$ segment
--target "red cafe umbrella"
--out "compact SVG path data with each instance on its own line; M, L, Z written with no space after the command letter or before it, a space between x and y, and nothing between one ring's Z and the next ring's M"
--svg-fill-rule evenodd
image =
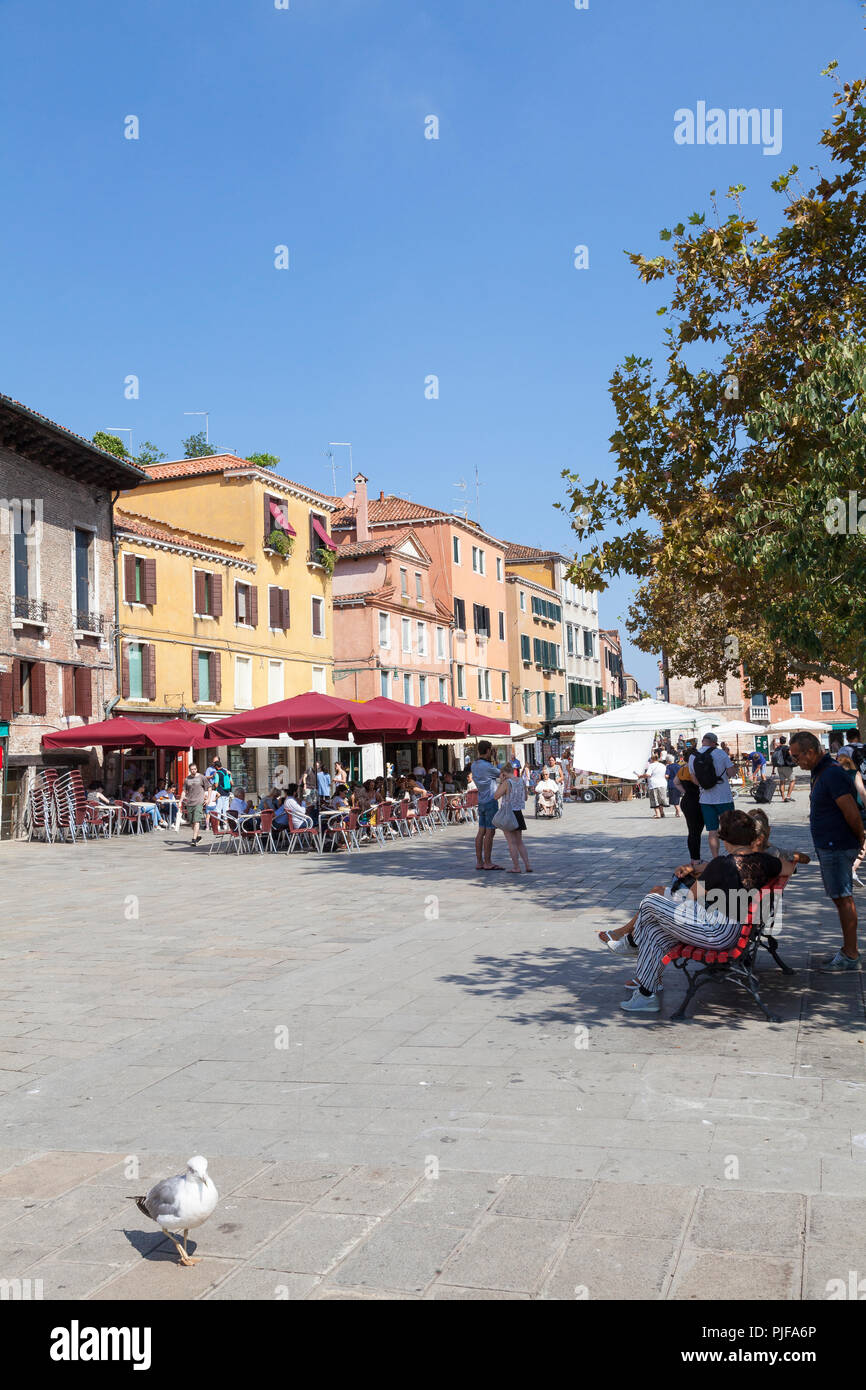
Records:
M148 741L148 728L146 724L123 717L75 727L42 736L43 747L47 749L77 748L103 746L145 746Z
M484 737L510 739L511 725L510 720L500 720L468 710L459 709L440 702L431 702L423 707L423 711L431 716L436 715L446 716L460 726L452 737Z
M402 723L408 727L408 737L413 738L460 737L464 731L464 722L461 716L462 712L443 705L434 705L430 703L416 707L381 696L363 702L364 711L374 712L382 718L383 724L390 720L395 731L393 739L387 728L383 736L391 742L407 735L398 731Z
M148 726L149 737L157 748L184 750L189 748L200 749L214 746L207 736L207 725L191 720L176 719L160 722ZM237 735L233 737L225 737L220 741L224 745L233 745L243 743L243 737Z
M349 733L355 732L351 713L363 707L350 701L314 692L310 692L213 722L207 726L207 742L210 746L223 743L237 735L241 738L272 738L284 733L295 739L311 739L319 737L347 738Z

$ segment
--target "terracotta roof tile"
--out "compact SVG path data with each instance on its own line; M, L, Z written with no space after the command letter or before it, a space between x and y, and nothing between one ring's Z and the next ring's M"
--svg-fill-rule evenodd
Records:
M218 454L205 457L164 462L147 466L145 470L148 478L155 481L238 471L247 471L258 468L255 463L234 454ZM269 469L257 469L260 473L274 479L275 484L285 484L306 492L332 507L343 506L343 500L321 492L307 484L295 482Z
M200 533L192 533L165 523L154 521L150 518L116 509L115 514L115 522L118 529L141 537L181 546L222 554L231 559L245 558L238 555L241 543L224 538L213 538ZM225 545L236 546L235 552L223 549Z
M506 564L510 561L514 562L550 559L566 559L559 551L545 550L525 545L504 541L500 543L505 547L505 556Z
M428 562L431 558L420 540L410 528L400 531L391 531L362 542L345 542L338 545L336 558L353 558L382 553L387 553L403 544L407 539L411 539Z
M13 397L0 393L0 402L4 402L27 416L85 446L94 453L106 460L113 460L116 465L128 471L132 479L138 475L143 481L144 471L132 460L125 457L121 459L102 449L91 440L59 424L43 414L32 409ZM135 487L136 482L130 484Z

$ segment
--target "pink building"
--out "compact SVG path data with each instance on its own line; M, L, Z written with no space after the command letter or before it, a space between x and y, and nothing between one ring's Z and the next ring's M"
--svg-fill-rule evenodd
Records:
M411 526L371 535L362 502L357 519L357 539L344 542L338 547L332 587L334 611L334 667L335 693L346 698L365 700L382 695L408 704L421 705L434 700L452 704L451 675L451 647L452 611L434 596L431 571L432 557ZM362 486L366 481L360 474L355 483L366 502Z

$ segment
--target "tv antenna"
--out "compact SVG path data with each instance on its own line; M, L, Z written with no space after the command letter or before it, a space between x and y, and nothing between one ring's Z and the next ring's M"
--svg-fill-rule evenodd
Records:
M353 476L352 444L348 442L330 441L325 454L330 460L332 475L332 481L333 495L337 496L336 489L336 467L332 450L337 447L346 447L349 451L349 471L350 477Z
M183 411L184 415L188 416L192 415L205 416L205 434L206 444L209 444L209 411Z
M468 506L466 498L467 484L463 478L452 485L463 492L463 496L454 500L457 502L454 510L456 515L462 515L466 521L468 518Z
M133 433L131 429L124 427L106 427L106 432L111 432L116 435L120 435L124 433L129 433L130 437L129 446L129 453L128 457L132 459L133 441Z

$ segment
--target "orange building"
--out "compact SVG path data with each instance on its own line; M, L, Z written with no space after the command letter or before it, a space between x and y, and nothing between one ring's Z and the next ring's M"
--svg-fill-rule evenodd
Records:
M429 557L429 569L420 569L429 576L429 594L438 614L452 616L451 643L448 662L451 685L450 700L454 705L504 719L510 718L510 684L504 553L504 544L485 533L479 525L463 517L381 492L378 498L368 499L367 479L360 473L355 477L355 491L345 498L332 520L332 531L342 546L349 542L361 544L411 532ZM346 607L334 609L340 645L339 629Z

